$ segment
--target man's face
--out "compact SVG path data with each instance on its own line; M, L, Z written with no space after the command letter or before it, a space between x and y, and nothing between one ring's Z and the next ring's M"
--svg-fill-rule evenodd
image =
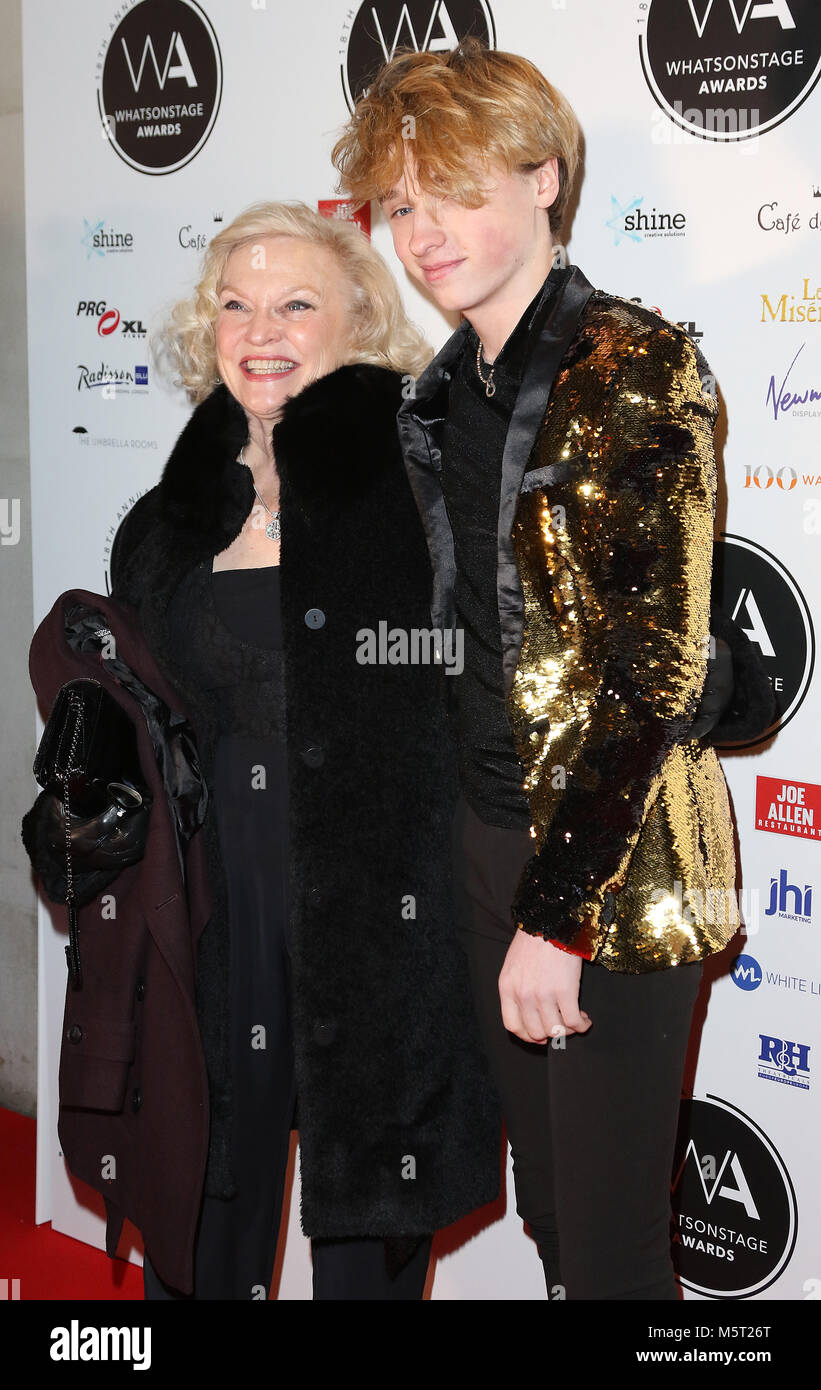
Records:
M486 201L476 209L467 208L449 196L435 197L418 188L410 151L403 177L382 204L392 232L395 251L412 278L428 288L443 311L459 311L471 318L471 310L480 310L509 298L515 300L518 285L529 286L534 276L542 280L550 267L544 268L545 254L551 248L546 209L554 200L559 187L555 158L531 174L508 174L499 169L491 170Z

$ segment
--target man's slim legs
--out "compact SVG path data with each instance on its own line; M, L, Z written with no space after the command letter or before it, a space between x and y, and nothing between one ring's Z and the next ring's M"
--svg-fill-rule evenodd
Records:
M522 868L534 849L527 833L486 826L461 802L453 825L458 920L468 959L479 1027L501 1099L513 1157L518 1212L530 1225L544 1263L548 1292L563 1284L568 1299L678 1299L670 1252L670 1176L678 1115L680 1084L693 1006L702 972L699 963L642 975L621 974L584 962L579 1001L594 1022L590 1030L543 1046L522 1043L503 1027L497 980L512 933L509 908Z

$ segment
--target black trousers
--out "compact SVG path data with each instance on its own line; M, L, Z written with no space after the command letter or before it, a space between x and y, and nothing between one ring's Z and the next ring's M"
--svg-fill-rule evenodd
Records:
M243 736L233 736L220 742L216 758L217 815L231 910L232 1158L238 1192L231 1200L204 1195L195 1243L193 1295L183 1295L160 1280L146 1251L144 1259L144 1291L147 1300L202 1299L220 1300L267 1299L273 1274L296 1097L291 1022L291 968L287 896L287 808L285 748ZM312 1243L314 1300L406 1300L422 1298L431 1244L428 1237L396 1271L408 1248L399 1253L379 1239L316 1240ZM259 763L268 769L267 788L249 793L249 769Z
M593 1021L590 1030L542 1045L525 1043L504 1029L497 982L514 931L509 910L522 868L534 851L528 832L487 826L462 799L454 817L453 841L457 915L461 941L467 953L478 1023L503 1108L513 1159L517 1211L529 1225L543 1261L549 1298L616 1300L678 1300L670 1250L670 1187L681 1083L692 1013L700 981L700 962L640 975L620 974L584 961L581 974L580 1004Z

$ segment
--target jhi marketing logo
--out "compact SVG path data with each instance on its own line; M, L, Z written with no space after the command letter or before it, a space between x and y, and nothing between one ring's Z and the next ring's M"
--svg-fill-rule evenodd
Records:
M810 1089L809 1075L810 1071L809 1055L811 1050L809 1045L763 1033L759 1035L760 1048L758 1056L758 1077L807 1091Z
M787 1168L770 1138L749 1116L725 1100L708 1096L682 1100L673 1171L672 1200L674 1218L673 1259L681 1284L687 1289L717 1299L744 1299L763 1292L783 1273L793 1253L797 1231L797 1207L794 1189Z
M768 906L764 910L765 916L807 924L812 923L812 886L806 883L802 886L789 882L787 869L781 868L777 876L771 876Z
M778 778L760 776L756 777L756 826L758 830L813 839L821 839L821 785L808 783L784 781Z
M606 222L607 228L613 232L613 244L617 246L624 241L639 243L646 239L681 237L686 236L686 215L680 211L659 210L655 205L646 208L643 194L623 203L611 193L610 202L610 216Z

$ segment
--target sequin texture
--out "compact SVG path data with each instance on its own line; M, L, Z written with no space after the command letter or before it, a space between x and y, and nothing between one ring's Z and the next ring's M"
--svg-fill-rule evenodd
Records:
M612 970L640 972L698 959L724 946L738 927L732 823L724 778L714 750L686 738L706 675L716 474L712 435L715 399L702 389L694 346L678 327L625 301L597 294L557 379L530 467L562 463L562 481L521 495L512 534L524 599L524 641L507 708L524 774L538 852L526 867L514 902L514 916L524 929L569 945Z

